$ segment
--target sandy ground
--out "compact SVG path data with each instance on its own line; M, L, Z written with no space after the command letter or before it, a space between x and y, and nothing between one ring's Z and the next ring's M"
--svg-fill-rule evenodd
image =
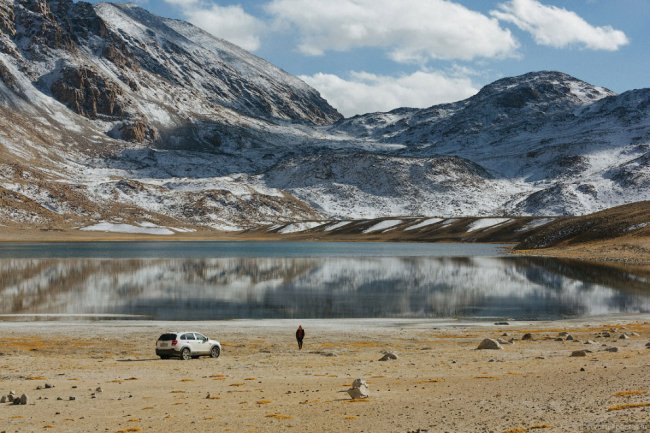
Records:
M113 321L93 322L0 322L3 343L0 347L0 394L13 390L30 398L27 406L0 405L0 432L155 432L184 430L200 432L409 432L413 431L450 432L650 432L650 350L644 346L650 341L650 316L582 321L519 323L501 326L421 321L301 321L307 332L304 349L298 352L294 337L297 320L174 323ZM219 359L161 360L152 355L156 336L169 329L196 330L223 342L223 353ZM356 377L367 380L371 394L367 400L352 401L345 391ZM482 338L500 338L516 340L502 350L475 350ZM382 351L395 351L399 359L380 363ZM569 331L575 341L554 341L561 331ZM586 357L570 357L572 350L592 350ZM521 341L524 332L532 332L534 341ZM605 329L612 333L608 339L595 335ZM618 339L623 332L639 334L626 339ZM605 347L619 347L618 353L605 352ZM48 383L55 388L36 390Z

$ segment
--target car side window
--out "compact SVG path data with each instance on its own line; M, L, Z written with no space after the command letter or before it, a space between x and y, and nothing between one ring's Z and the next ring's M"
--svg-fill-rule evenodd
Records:
M206 338L205 336L201 334L196 333L194 334L197 340L207 340L207 336Z
M193 334L189 333L187 334L183 334L181 337L182 340L193 340L195 339Z

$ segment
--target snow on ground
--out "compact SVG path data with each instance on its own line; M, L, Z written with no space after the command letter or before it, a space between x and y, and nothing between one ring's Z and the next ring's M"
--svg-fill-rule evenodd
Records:
M339 222L324 229L325 232L329 232L335 230L336 230L350 224L353 221L342 221L340 222Z
M365 234L380 231L384 231L402 223L402 220L386 220L381 222L380 222L367 229L362 232Z
M409 231L435 224L444 220L441 218L431 218L420 222L420 223L416 224L405 229L405 231Z
M484 218L473 222L468 227L467 232L471 232L483 229L505 223L505 222L510 221L510 218Z
M152 235L173 235L175 232L166 227L155 226L150 224L144 227L142 226L136 226L128 224L119 224L104 222L81 228L80 231L94 231L120 233L132 233Z
M531 221L517 230L517 232L521 232L528 231L546 224L549 223L555 219L551 218L542 218L540 219L535 219Z
M309 230L322 225L322 222L304 222L302 223L296 223L290 224L278 231L278 233L285 234L295 233L304 231Z

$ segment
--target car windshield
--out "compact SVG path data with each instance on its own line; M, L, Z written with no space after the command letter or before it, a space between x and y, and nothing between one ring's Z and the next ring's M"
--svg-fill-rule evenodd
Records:
M175 339L176 339L176 334L168 333L166 334L164 334L159 337L159 340L164 341L171 341Z

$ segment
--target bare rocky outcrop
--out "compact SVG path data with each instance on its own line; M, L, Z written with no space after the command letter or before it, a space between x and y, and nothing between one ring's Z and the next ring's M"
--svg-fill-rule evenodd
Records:
M142 143L146 141L149 142L155 141L158 137L158 131L152 126L142 119L135 119L122 122L110 131L109 135L114 138L116 138L131 142Z
M0 31L9 35L13 37L16 33L15 25L14 6L13 4L5 1L1 1L0 4Z
M92 119L97 119L100 115L115 117L119 117L126 113L122 97L123 93L118 85L102 75L94 69L89 67L83 67L66 66L61 70L60 78L54 81L51 86L52 95L60 102L79 114Z

